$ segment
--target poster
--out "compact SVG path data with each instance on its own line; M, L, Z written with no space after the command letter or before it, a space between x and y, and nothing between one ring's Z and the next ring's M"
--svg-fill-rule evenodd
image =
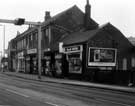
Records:
M116 66L116 56L117 50L116 49L108 48L99 48L91 47L89 48L88 59L88 66Z

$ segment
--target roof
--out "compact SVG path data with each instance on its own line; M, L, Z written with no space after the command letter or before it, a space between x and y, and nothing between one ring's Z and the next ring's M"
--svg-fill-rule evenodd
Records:
M105 31L110 34L113 39L117 42L119 42L120 45L120 42L123 46L128 47L126 46L131 47L133 46L131 42L127 39L123 33L113 25L110 23L106 23L108 24L103 25L101 28Z
M51 18L46 21L45 20L42 24L42 27L46 26L50 24L55 24L67 29L72 32L79 31L79 30L84 28L84 19L85 13L84 13L75 5L73 6L68 9L64 11L59 13L60 14L57 14ZM29 29L28 29L22 33L15 37L15 39L17 39L27 34L28 33L29 33L35 30L36 29L37 29L36 25L35 27L33 27ZM98 26L98 24L91 18L90 17L89 23L91 27L96 26Z
M96 30L91 30L83 32L76 32L68 34L69 35L66 34L60 39L55 42L55 44L51 44L50 47L51 50L54 51L59 49L59 43L62 42L63 42L64 46L67 45L69 45L81 43L85 43L86 42L94 36L96 35L99 30L100 29L94 29Z
M135 37L128 37L128 39L135 47Z
M85 42L92 38L92 37L96 35L96 33L100 30L98 29L94 29L96 30L91 30L84 32L79 32L73 33L64 38L62 41L64 44L65 45L73 44L78 43Z
M75 5L70 8L54 16L43 23L44 27L45 26L51 23L57 24L64 27L65 28L69 29L70 30L75 31L80 30L83 26L84 28L84 19L85 13L84 13ZM90 18L89 22L90 26L98 26L98 25L94 20Z

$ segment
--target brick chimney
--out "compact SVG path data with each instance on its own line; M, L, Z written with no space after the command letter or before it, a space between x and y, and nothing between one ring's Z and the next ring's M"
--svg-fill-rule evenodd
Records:
M44 21L46 21L51 18L50 13L51 12L47 11L46 10L45 15Z
M85 14L84 23L86 28L90 27L89 26L89 22L91 17L91 5L89 4L89 0L87 0L87 3L85 7Z

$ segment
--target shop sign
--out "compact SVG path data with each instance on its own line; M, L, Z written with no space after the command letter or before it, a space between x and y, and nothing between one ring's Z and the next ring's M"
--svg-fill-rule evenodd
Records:
M109 48L103 48L91 47L89 48L88 59L88 66L116 66L116 59L117 49Z
M21 52L19 54L18 52L18 57L19 59L24 58L24 54L25 53Z
M51 56L44 56L44 59L47 60L51 60Z
M78 46L74 46L66 47L64 48L64 52L67 53L80 52L82 51L82 45L76 45Z
M37 49L29 49L31 50L27 50L27 54L32 54L37 53Z
M55 57L55 59L61 59L62 58L62 54L56 54Z

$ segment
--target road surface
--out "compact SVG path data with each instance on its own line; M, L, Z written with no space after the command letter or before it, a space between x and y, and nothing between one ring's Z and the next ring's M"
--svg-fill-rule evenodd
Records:
M0 74L0 106L135 106L135 94L131 93L120 92L116 91L101 89L89 87L77 86L62 84L55 83L43 82L36 81L23 79L11 76L3 75L5 74Z

